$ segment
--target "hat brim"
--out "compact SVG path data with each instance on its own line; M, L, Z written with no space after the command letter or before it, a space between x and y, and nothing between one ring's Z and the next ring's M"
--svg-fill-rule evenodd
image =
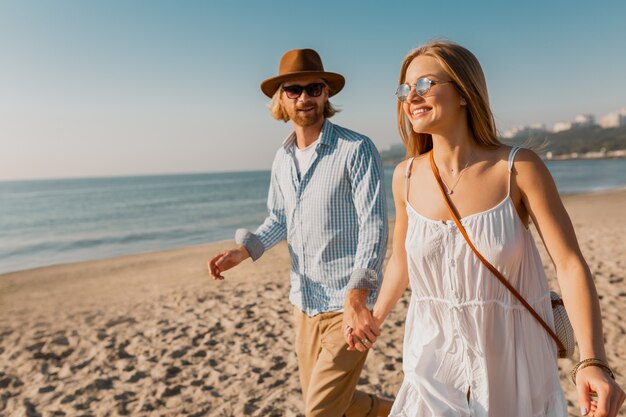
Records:
M336 73L320 71L299 71L270 78L262 82L260 86L263 93L271 99L280 85L282 83L291 79L307 76L308 77L318 77L324 79L328 86L330 91L329 96L332 96L341 91L345 84L345 78L341 75Z

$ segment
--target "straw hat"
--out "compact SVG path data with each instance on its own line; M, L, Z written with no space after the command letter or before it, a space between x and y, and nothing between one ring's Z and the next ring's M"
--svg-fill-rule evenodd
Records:
M279 87L282 82L298 77L307 76L317 76L325 80L330 89L330 96L337 94L343 87L345 83L344 77L340 74L324 71L323 65L320 57L318 53L311 49L295 49L287 52L282 57L279 65L278 76L267 79L261 83L260 87L264 94L271 98Z

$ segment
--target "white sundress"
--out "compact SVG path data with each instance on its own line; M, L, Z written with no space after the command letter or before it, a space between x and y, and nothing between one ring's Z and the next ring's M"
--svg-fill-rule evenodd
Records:
M404 380L395 400L390 416L403 417L489 416L494 417L567 417L567 405L560 384L556 361L557 349L553 340L535 319L480 261L472 251L452 220L445 222L424 217L414 210L407 201L408 226L405 244L412 295L406 318L403 362ZM510 197L510 175L517 147L509 155L509 190L505 199L493 208L465 217L461 220L475 246L510 282L552 328L553 318L547 282L542 263L532 235L522 222ZM407 163L407 198L408 194L408 178L413 159Z

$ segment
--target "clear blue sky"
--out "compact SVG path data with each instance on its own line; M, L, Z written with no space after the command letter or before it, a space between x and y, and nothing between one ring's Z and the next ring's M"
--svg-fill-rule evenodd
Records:
M400 63L411 49L430 38L443 36L460 43L476 53L486 73L492 104L500 132L517 125L571 120L580 112L599 116L626 107L626 1L592 3L580 1L435 1L305 1L50 1L0 1L0 179L47 178L268 169L276 149L289 132L289 126L271 119L258 83L276 73L280 56L288 49L310 47L319 51L328 70L345 74L347 85L332 101L344 110L333 121L368 134L381 149L400 142L395 125L395 91Z

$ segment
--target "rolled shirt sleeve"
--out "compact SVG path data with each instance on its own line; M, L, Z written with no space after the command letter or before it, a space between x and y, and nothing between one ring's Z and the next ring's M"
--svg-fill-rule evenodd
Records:
M235 236L235 240L236 244L245 246L251 257L254 262L261 257L265 250L265 249L260 239L253 233L246 229L241 228L236 230Z

